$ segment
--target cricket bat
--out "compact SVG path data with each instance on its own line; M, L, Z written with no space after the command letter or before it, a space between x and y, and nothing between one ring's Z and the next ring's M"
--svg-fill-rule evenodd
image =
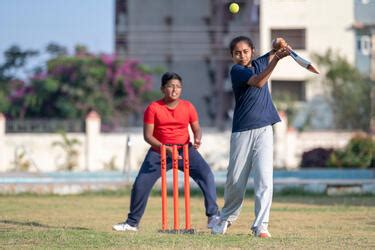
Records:
M319 71L308 61L304 59L295 52L293 50L289 49L290 53L290 56L301 66L314 73L319 74Z

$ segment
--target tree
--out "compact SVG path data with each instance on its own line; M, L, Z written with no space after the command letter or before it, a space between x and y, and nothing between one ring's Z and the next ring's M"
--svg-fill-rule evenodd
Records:
M58 56L67 55L67 48L56 43L51 43L47 45L46 50L50 55L54 56Z
M39 54L39 52L35 50L29 50L31 49L25 50L23 51L19 46L15 45L13 45L8 49L4 52L5 62L5 63L0 66L0 81L2 81L12 79L15 74L14 70L15 71L25 66L28 59L35 56Z
M0 66L0 112L5 113L13 113L12 109L13 107L11 97L12 99L11 92L14 95L20 95L23 90L24 92L24 81L17 79L17 74L20 69L24 68L28 60L32 57L38 55L38 51L27 49L29 50L22 50L19 46L14 45L7 49L4 53L5 62Z
M152 74L159 73L160 69L149 68L135 60L120 61L115 55L94 55L81 45L76 46L75 55L68 55L65 48L56 44L49 44L46 49L51 57L44 66L38 67L30 77L24 81L11 74L8 76L4 73L3 75L5 90L0 93L0 106L10 118L69 118L80 119L93 109L97 111L104 119L114 124L121 118L125 118L131 114L141 113L146 102L156 94L152 89ZM32 54L18 52L18 60L10 58L3 68L7 69L12 65L19 68L25 65L25 59Z
M361 75L359 71L349 63L346 59L330 50L329 50L323 55L314 55L317 61L325 71L323 80L330 94L332 106L334 113L335 126L339 129L359 129L367 131L369 130L370 119L371 91L371 84L370 80Z

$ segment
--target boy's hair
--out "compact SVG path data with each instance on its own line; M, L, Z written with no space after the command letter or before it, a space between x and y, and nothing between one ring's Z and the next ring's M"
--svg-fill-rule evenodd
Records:
M173 79L179 80L182 84L182 80L181 76L176 73L172 72L168 72L164 73L161 79L161 87L164 87L168 82L169 81Z
M253 42L249 37L243 36L237 36L239 37L235 37L230 43L230 46L229 47L231 55L233 55L233 51L235 46L236 46L236 44L240 42L244 42L248 44L251 49L253 50L255 49L254 46Z

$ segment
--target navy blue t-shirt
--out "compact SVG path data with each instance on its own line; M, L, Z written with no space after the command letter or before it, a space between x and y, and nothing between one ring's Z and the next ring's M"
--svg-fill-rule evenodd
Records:
M263 127L268 125L272 125L280 121L280 118L272 101L268 85L268 82L261 88L254 87L247 84L250 77L260 74L268 65L269 54L268 53L252 61L252 67L245 67L237 64L232 67L230 73L235 100L235 107L234 112L232 132L239 132Z

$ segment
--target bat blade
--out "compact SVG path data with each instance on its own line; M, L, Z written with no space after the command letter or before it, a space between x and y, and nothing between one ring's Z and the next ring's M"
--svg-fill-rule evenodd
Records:
M290 50L290 56L301 66L314 73L319 74L319 71L308 61L304 59L295 52L292 50Z

